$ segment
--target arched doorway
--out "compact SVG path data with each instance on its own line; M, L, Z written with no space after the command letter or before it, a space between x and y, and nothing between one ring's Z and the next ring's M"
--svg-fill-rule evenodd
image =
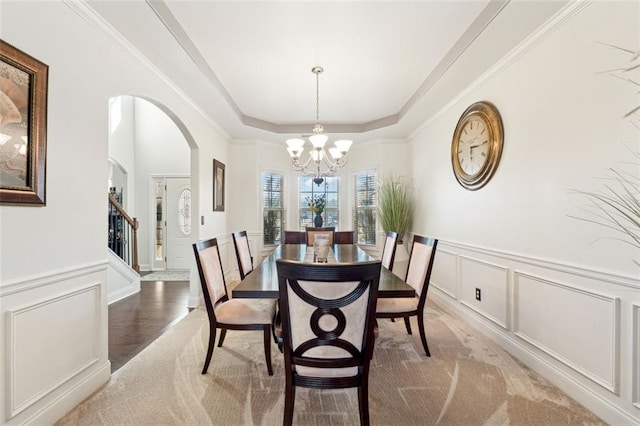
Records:
M199 297L198 280L190 280L195 264L190 243L197 238L191 219L191 213L197 210L197 202L191 195L194 182L191 165L194 140L182 122L163 105L151 99L131 96L120 96L109 99L109 162L118 165L116 174L127 191L126 203L128 214L138 218L139 261L142 277L138 282L138 292L109 305L109 355L113 371L136 354L178 320L187 314L189 306L197 304ZM145 280L151 271L171 273L167 268L174 268L185 274L178 280ZM112 274L110 274L108 289L112 288Z

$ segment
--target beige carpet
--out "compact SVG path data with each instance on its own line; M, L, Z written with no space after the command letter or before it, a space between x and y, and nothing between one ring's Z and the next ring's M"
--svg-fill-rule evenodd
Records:
M429 359L423 354L418 335L408 336L402 322L379 321L380 329L370 373L370 406L371 424L378 425L587 425L604 423L540 376L525 367L492 342L458 319L432 305L426 311L427 334L432 355ZM272 348L274 377L267 374L262 347L262 332L229 331L223 348L216 347L208 374L200 375L208 336L208 323L205 311L198 308L114 374L107 385L59 421L58 425L282 425L284 398L283 359L274 344ZM352 389L319 391L299 388L296 397L294 425L355 425L359 423L356 391Z

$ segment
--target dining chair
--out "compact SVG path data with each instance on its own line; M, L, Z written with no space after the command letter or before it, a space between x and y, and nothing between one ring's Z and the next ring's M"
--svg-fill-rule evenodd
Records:
M209 343L202 374L206 374L213 354L217 328L221 329L218 347L222 346L227 330L263 330L265 359L269 376L273 374L270 345L272 329L276 311L276 299L229 299L217 241L218 239L214 238L193 244L204 299L209 319Z
M335 231L334 234L335 244L353 244L354 242L354 235L355 231Z
M285 369L285 390L284 425L292 425L295 400L295 387L302 387L319 389L358 388L360 424L369 425L368 392L369 365L373 351L376 302L381 268L379 260L354 264L314 264L280 259L276 261L277 268L282 326Z
M248 237L247 236L246 231L240 231L232 233L232 234L239 271L241 281L247 275L253 271L253 258L251 254Z
M306 233L302 231L284 231L284 244L306 244Z
M332 246L334 245L334 241L335 227L306 227L306 242L308 246L313 246L315 239L316 235L327 235L329 240L329 245Z
M424 311L431 272L433 266L438 240L433 238L424 237L415 235L413 240L411 253L409 259L408 269L405 281L415 289L415 298L381 298L377 300L376 318L404 318L405 324L408 334L412 334L410 323L410 317L415 316L417 320L420 336L426 355L430 358L430 354L425 333L424 320Z
M388 231L386 236L382 254L381 258L382 262L382 266L390 270L392 270L397 245L398 235L395 231Z

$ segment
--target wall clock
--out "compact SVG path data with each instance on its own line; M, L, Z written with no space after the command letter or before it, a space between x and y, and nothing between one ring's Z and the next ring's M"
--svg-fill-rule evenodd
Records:
M489 102L482 101L473 104L466 109L458 121L453 137L451 149L451 158L454 174L460 185L469 190L477 190L484 186L492 177L500 161L503 144L503 127L500 115L495 106Z

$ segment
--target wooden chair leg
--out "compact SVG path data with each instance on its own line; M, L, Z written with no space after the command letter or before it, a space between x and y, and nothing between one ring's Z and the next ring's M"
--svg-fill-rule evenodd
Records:
M271 359L270 340L271 339L270 332L270 325L265 325L264 330L264 340L265 360L267 365L268 373L271 377L273 374Z
M424 349L427 357L430 357L430 353L427 342L426 337L424 323L424 318L422 314L417 315L418 328L419 326L419 332Z
M226 331L228 331L224 328L221 328L221 332L218 344L218 347L222 347L224 340L226 336Z
M287 376L286 380L285 389L285 400L284 415L283 426L291 426L293 422L293 417L295 398L295 387L293 384L291 377ZM291 372L287 372L286 375L291 375Z
M406 325L407 333L410 335L412 335L412 332L410 322L410 317L404 317L405 327Z
M204 366L202 371L201 374L206 374L207 371L211 360L215 344L216 332L216 326L211 324L210 325L210 332L208 346L207 354L205 360Z
M368 393L368 381L366 377L365 377L360 387L358 387L358 397L360 416L360 422L361 426L369 426L370 422L369 416Z

